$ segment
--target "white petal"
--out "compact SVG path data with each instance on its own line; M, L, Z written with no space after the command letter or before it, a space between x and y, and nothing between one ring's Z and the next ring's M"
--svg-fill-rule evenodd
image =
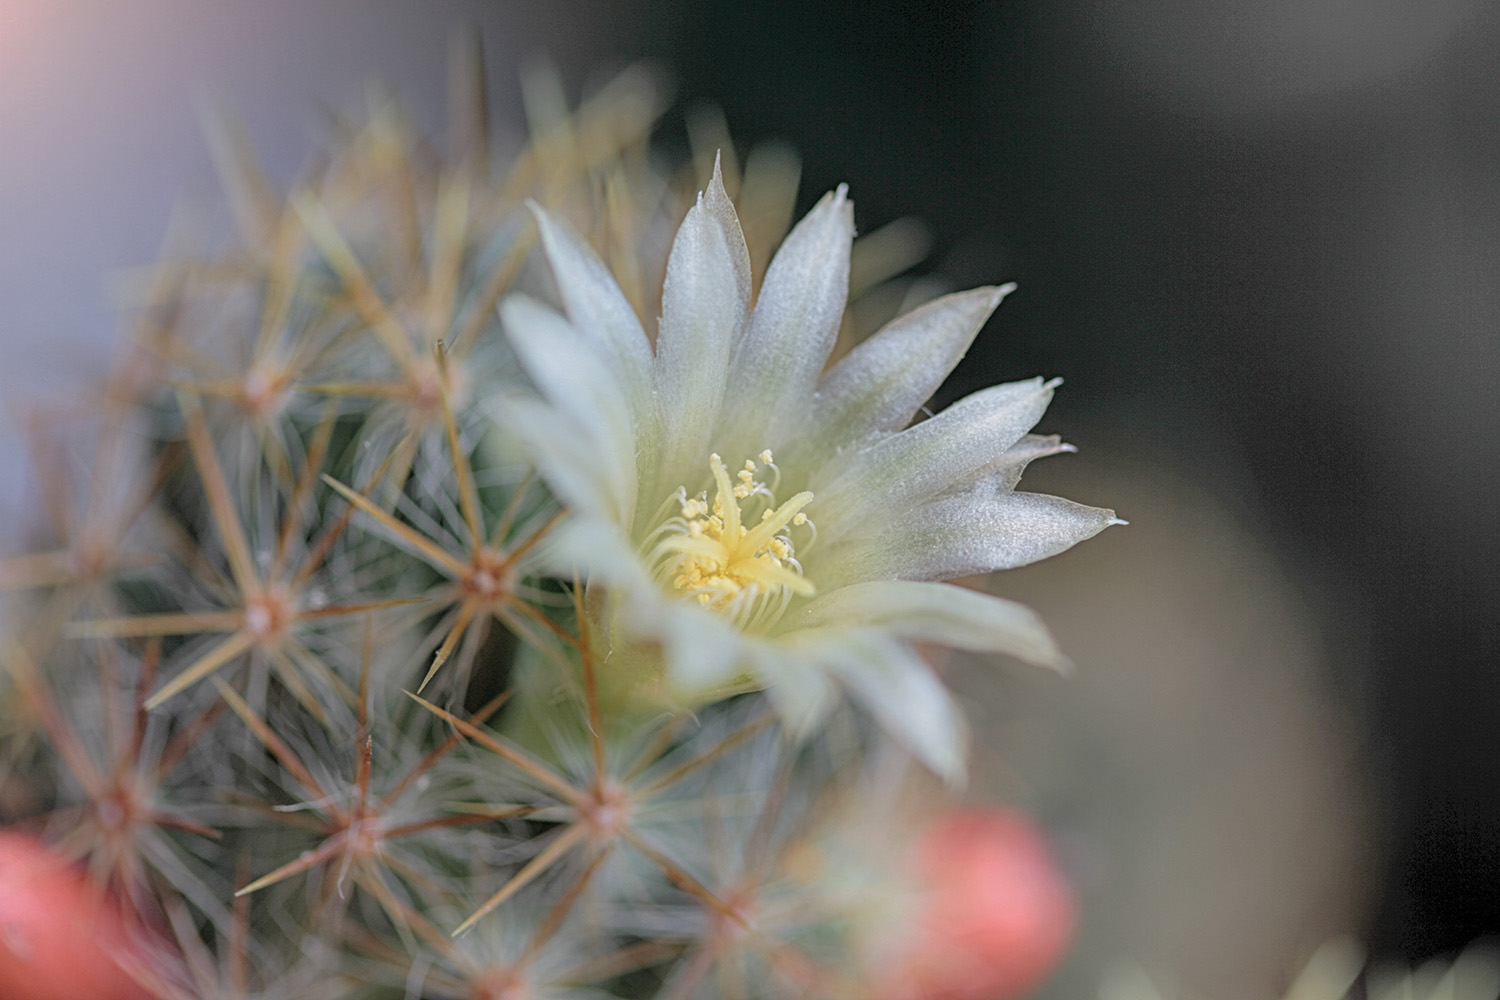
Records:
M1120 521L1113 511L1085 506L1060 498L1040 494L979 491L942 499L875 533L846 539L819 560L817 570L808 574L825 588L869 580L892 579L936 581L1018 567L1054 555Z
M837 700L837 688L818 664L794 655L779 645L756 643L751 645L753 668L758 678L767 685L768 694L776 708L784 729L795 740L805 739L826 716Z
M653 409L650 378L652 361L650 345L631 306L608 269L585 243L565 225L533 202L530 206L537 220L542 245L549 262L568 317L581 333L606 350L615 362L617 375L638 418L644 419ZM655 438L649 429L641 427L644 437Z
M523 368L550 405L550 415L526 406L502 406L501 419L510 421L542 471L560 480L552 484L571 503L627 525L634 508L636 485L636 442L632 410L613 374L574 326L550 309L519 294L506 300L501 307L502 321Z
M819 383L809 439L830 451L902 430L957 364L990 314L1015 285L974 289L941 297L889 323L841 360Z
M726 399L720 424L727 460L738 461L741 453L752 455L800 428L820 373L833 346L848 295L849 262L853 231L852 205L848 202L844 185L829 194L792 230L771 262L745 334L736 345L730 365L735 379Z
M839 679L876 717L883 728L937 774L954 785L962 781L965 768L967 729L949 694L934 671L909 646L872 629L849 629L836 631L820 630L786 636L802 656L817 662Z
M720 616L664 595L618 527L585 517L573 517L558 527L545 547L544 564L554 575L566 580L576 575L592 584L608 587L611 601L617 602L616 621L633 639L661 642L668 681L679 695L695 699L731 683L739 676L744 654L744 641L738 632Z
M738 675L743 643L739 634L726 620L712 612L680 602L665 603L661 629L666 661L667 675L674 688L681 694L689 696L701 695L726 686Z
M966 492L983 480L989 480L992 486L1001 490L1012 490L1018 483L1026 467L1036 459L1058 454L1076 452L1074 445L1063 443L1057 435L1039 435L1027 434L993 461L960 482L952 492Z
M829 461L811 483L816 507L807 513L816 520L821 534L832 540L853 528L904 516L912 507L941 494L996 459L1017 442L1040 419L1052 397L1053 383L1038 378L996 386L971 394L935 416L863 450Z
M1062 668L1068 666L1053 638L1034 611L1023 605L961 587L935 583L903 581L870 581L835 590L811 600L797 620L797 628L856 626L876 627L907 641L940 643L947 646L980 652L1009 654L1036 664Z
M539 561L547 574L566 581L577 578L586 583L614 588L623 596L645 592L651 583L634 551L615 524L587 516L573 516L558 525L540 547Z
M589 431L547 405L535 400L500 398L491 403L493 418L524 442L528 453L550 488L569 506L612 523L624 515L616 501L623 490L620 471L600 461L599 454L589 440Z
M724 188L717 160L712 181L683 221L673 245L667 267L655 368L655 387L663 434L662 477L658 484L669 490L684 481L689 469L700 476L706 467L710 438L724 394L731 350L748 316L751 293L750 259L740 224Z

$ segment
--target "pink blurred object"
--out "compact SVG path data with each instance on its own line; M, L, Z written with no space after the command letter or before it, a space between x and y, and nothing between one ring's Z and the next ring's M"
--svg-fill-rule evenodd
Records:
M917 915L881 987L880 1000L1004 1000L1031 992L1055 968L1071 941L1078 916L1073 892L1037 825L1024 815L998 808L957 811L938 820L915 844L913 871L924 891Z
M83 872L29 834L0 830L0 996L7 1000L151 1000L152 995L124 971L121 961L140 960L155 937L151 930L102 893Z

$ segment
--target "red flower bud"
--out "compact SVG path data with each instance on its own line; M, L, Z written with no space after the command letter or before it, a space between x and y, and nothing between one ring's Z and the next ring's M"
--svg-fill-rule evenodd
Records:
M879 989L880 1000L1005 1000L1030 992L1055 968L1071 940L1077 917L1073 893L1040 831L1029 818L1003 809L957 811L944 817L921 835L913 855L913 873L922 890L910 925Z
M102 893L78 866L71 864L29 834L0 830L0 996L8 1000L151 1000L151 995L124 971L121 961L143 954L151 930Z

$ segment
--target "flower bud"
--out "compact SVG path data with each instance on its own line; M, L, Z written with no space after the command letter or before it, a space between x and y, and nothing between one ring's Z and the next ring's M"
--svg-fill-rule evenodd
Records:
M1037 987L1059 962L1071 940L1077 917L1074 896L1040 830L1028 817L1007 810L992 808L957 811L941 818L919 837L912 855L913 876L920 889L909 924L877 993L881 1000L1003 1000L1025 994Z
M123 965L143 954L150 931L90 881L86 874L30 835L0 829L0 997L12 1000L149 1000L153 996L125 972Z

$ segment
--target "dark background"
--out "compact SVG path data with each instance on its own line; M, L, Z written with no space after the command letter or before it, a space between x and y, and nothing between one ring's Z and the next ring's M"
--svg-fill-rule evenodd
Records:
M686 3L651 4L309 3L214 11L178 0L151 0L115 11L23 0L0 15L0 202L0 284L10 397L44 373L69 378L98 368L113 330L105 272L149 262L175 200L213 194L192 102L206 93L239 109L274 173L288 177L311 147L313 101L348 105L371 76L396 85L421 121L437 123L447 38L457 24L483 26L499 115L515 117L515 62L526 53L548 52L575 89L604 69L651 57L675 78L680 106L715 102L742 144L782 138L803 156L803 209L834 183L849 182L861 230L910 214L930 225L934 250L922 269L956 287L1010 279L1021 284L945 392L946 398L1002 378L1058 373L1069 380L1043 427L1087 446L1072 462L1128 463L1141 476L1188 483L1263 545L1318 634L1319 696L1357 723L1354 740L1374 845L1368 915L1355 927L1381 956L1420 959L1500 931L1500 678L1496 671L1500 365L1500 11L1476 0L1314 0L894 4ZM1120 512L1153 538L1199 530L1147 505ZM662 143L685 145L681 113L663 122ZM1079 500L1111 503L1107 475Z
M681 72L684 97L712 97L741 136L785 135L804 157L807 198L846 179L864 219L916 214L935 229L934 269L961 287L1006 277L1022 287L1004 307L1003 334L981 339L956 378L964 389L1030 372L1063 373L1069 380L1048 418L1052 430L1107 428L1139 452L1165 452L1220 486L1268 538L1304 589L1336 591L1341 611L1320 620L1334 692L1369 700L1365 744L1387 805L1388 877L1366 934L1376 952L1422 959L1500 930L1500 694L1497 647L1500 366L1500 17L1491 5L1453 13L1453 31L1436 41L1389 36L1418 32L1388 5L1322 5L1347 31L1324 40L1255 37L1253 25L1183 27L1166 13L1144 26L1106 4L904 3L881 5L713 4L658 21L656 51ZM1183 18L1255 19L1205 5L1171 4ZM1111 35L1154 30L1165 37L1123 40ZM1153 52L1198 44L1206 53Z

